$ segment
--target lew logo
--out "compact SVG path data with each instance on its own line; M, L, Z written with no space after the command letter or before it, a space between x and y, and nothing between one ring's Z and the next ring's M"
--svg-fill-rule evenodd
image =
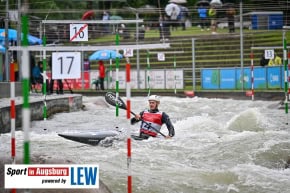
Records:
M96 167L72 167L70 171L71 171L71 182L70 180L71 185L77 186L80 185L96 185L98 174L98 168Z

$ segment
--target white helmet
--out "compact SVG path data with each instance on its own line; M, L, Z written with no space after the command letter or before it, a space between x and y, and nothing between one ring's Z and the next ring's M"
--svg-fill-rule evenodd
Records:
M156 95L151 95L150 97L149 95L148 101L152 100L158 102L160 102L160 97Z

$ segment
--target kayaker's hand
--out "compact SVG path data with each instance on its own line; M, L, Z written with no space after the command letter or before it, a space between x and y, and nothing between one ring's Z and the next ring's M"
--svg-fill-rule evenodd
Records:
M171 139L172 137L168 135L168 136L165 137L165 139Z
M133 125L139 121L134 117L132 118L131 119L131 125Z
M142 117L138 114L136 114L135 117L136 120L140 120L141 118Z

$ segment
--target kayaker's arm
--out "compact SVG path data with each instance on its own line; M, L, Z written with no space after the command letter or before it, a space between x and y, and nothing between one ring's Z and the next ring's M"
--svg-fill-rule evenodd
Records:
M167 114L163 112L162 117L162 122L165 123L169 132L168 136L171 137L173 137L175 134L175 130L173 124L172 124L170 119L168 115Z
M140 114L136 114L135 117L131 118L131 125L133 125L138 122L142 119L142 116L144 111L140 112Z
M132 119L131 117L131 125L133 125L140 121L141 120L137 120L134 116Z

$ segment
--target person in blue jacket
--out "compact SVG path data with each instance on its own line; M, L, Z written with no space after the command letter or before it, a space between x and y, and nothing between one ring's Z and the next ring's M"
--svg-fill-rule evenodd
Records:
M200 26L202 31L203 31L207 28L209 31L208 20L208 10L205 6L201 6L199 7L198 7L197 11L199 15L200 21Z
M160 103L160 97L156 95L151 95L148 99L149 105L149 109L141 112L131 119L131 124L135 124L136 122L141 121L140 129L140 133L139 137L146 139L150 137L156 137L160 131L161 128L163 124L166 124L169 133L168 134L165 138L170 138L174 136L175 134L175 130L173 125L171 122L169 117L165 112L159 111L158 106Z

